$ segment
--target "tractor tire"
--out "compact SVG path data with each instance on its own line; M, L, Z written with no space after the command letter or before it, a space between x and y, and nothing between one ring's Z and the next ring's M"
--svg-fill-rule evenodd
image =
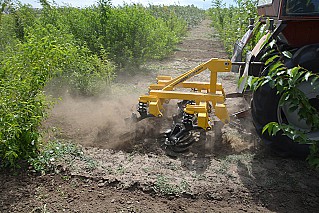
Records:
M265 84L259 88L253 93L253 97L251 103L251 108L253 123L257 132L265 143L277 154L284 157L292 157L305 158L309 155L310 149L310 144L300 144L279 132L276 136L271 136L266 132L262 134L263 127L270 122L279 122L289 123L287 120L283 121L279 121L279 117L285 118L290 116L288 115L284 115L282 111L279 107L279 101L281 97L277 93L277 89L269 87L269 84ZM288 68L291 68L299 65L309 70L318 70L319 64L319 43L314 45L308 45L301 48L294 53L292 59L285 63ZM315 100L316 104L313 106L319 111L318 103L319 89L316 89L314 97L308 97ZM306 91L305 94L310 91L309 89L310 85L303 85L300 89ZM267 68L259 75L267 75ZM298 126L298 119L295 119L295 126ZM319 132L316 133L318 138ZM279 116L278 113L282 113Z
M309 144L299 144L288 137L284 135L279 132L276 136L271 136L266 132L262 135L262 130L264 126L270 122L278 122L278 106L280 97L277 93L276 89L273 89L267 84L258 89L253 93L253 97L251 103L251 108L253 123L257 132L262 139L265 144L270 147L272 151L274 151L276 155L283 157L295 157L305 159L309 154Z

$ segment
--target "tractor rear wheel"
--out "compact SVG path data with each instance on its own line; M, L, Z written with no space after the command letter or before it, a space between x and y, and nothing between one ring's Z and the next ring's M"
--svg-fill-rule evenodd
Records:
M277 122L280 124L289 124L297 129L306 131L309 139L314 140L319 140L319 131L312 131L311 125L307 125L305 121L298 116L297 110L291 112L289 109L289 102L286 102L283 106L279 106L280 96L275 88L271 88L269 84L265 84L256 90L253 94L251 105L253 122L257 132L261 137L265 143L269 145L276 153L282 156L288 157L290 156L304 158L308 156L309 152L309 144L298 144L288 137L279 133L275 136L271 136L266 133L262 134L263 127L270 122ZM291 68L299 65L309 70L318 70L319 64L319 44L314 45L309 45L302 48L295 52L290 60L285 63L288 68ZM299 88L309 100L310 104L319 112L319 88L314 88L310 82L304 82L297 87ZM263 70L263 75L267 75L267 70Z
M265 125L271 122L275 122L282 123L282 119L279 119L283 116L282 113L283 113L279 104L280 97L277 93L276 89L272 89L268 84L266 84L253 93L253 98L251 104L253 122L257 132L263 140L265 144L269 146L276 154L285 157L294 157L305 158L309 153L309 145L305 144L298 144L288 137L279 133L275 136L271 136L266 132L262 135L262 130Z

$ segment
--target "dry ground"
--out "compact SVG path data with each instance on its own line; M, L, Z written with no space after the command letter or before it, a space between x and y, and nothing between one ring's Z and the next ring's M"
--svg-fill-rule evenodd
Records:
M0 174L0 212L318 212L319 202L319 173L308 167L307 163L299 160L278 158L260 144L260 140L255 134L250 117L239 120L234 119L231 124L220 126L222 135L215 135L216 130L208 133L186 153L180 154L173 158L167 156L158 137L158 132L170 127L170 119L151 119L140 122L136 128L123 121L134 110L132 106L137 103L138 96L146 92L149 84L153 82L158 74L175 76L212 57L227 58L221 44L212 28L209 21L205 20L198 27L191 30L188 35L177 48L173 55L162 61L153 61L142 67L144 73L128 76L123 74L118 77L117 83L112 86L111 93L103 95L99 98L91 99L76 98L65 95L62 101L56 105L50 117L44 125L49 131L48 139L66 140L83 146L83 154L79 157L66 156L63 160L54 163L58 174L36 175L29 171L23 171L13 174ZM226 93L235 92L238 75L231 73L219 74L219 79L223 83ZM226 101L230 113L249 108L249 104L242 98L233 98ZM196 77L201 80L207 79L209 72ZM168 114L173 112L175 105L167 107Z

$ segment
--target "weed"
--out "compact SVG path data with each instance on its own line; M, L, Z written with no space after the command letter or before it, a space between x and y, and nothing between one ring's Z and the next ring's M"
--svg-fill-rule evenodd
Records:
M125 173L125 168L121 165L119 165L116 169L117 174L122 175Z
M193 178L194 178L198 180L205 180L203 181L207 180L207 177L203 174L196 174L196 172L193 176Z
M56 189L56 193L57 191L58 193L61 197L65 196L65 192L61 189L61 186L60 186Z
M169 163L167 167L171 170L176 171L180 168L175 164L173 163Z
M85 165L85 169L89 171L92 171L97 168L98 164L95 160L89 157L85 156L83 156L82 158L83 162L84 160L86 164Z
M247 168L247 170L251 172L252 171L251 164L252 160L254 156L253 154L235 154L233 155L229 155L225 157L225 158L221 160L219 168L217 170L218 173L224 174L231 178L235 178L234 177L232 174L228 174L228 171L231 165L238 165L239 163L244 164Z
M47 209L47 205L45 204L44 203L43 207L37 207L33 209L30 213L50 213Z
M133 152L131 153L129 153L128 157L127 155L127 159L130 163L131 162L134 160L135 153Z
M168 179L164 176L162 175L158 175L155 183L153 189L156 192L165 195L174 195L179 194L188 190L189 188L189 184L184 180L181 181L179 185L174 184L170 184Z
M49 197L49 194L46 193L46 190L42 190L45 188L41 187L38 187L34 190L36 190L36 196L35 196L37 200L41 200L45 199Z
M113 174L114 173L112 168L108 166L102 166L104 165L101 166L103 170L107 172L107 174Z
M71 177L67 175L63 176L62 175L62 179L65 181L71 180L70 179Z
M145 173L149 173L151 170L151 168L147 167L143 167L142 169Z
M63 158L65 162L66 161L73 162L69 159L74 159L74 158L83 156L83 151L77 146L73 144L60 141L56 140L49 143L42 147L42 150L41 150L39 155L35 158L31 158L29 159L29 163L31 164L35 171L40 172L44 174L47 172L56 172L57 170L57 162L61 161Z
M182 191L186 191L189 190L190 186L188 182L184 180L182 180L180 184L180 188Z

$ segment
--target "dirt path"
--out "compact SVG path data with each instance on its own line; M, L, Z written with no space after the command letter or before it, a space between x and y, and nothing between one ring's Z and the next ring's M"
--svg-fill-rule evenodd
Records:
M140 135L135 138L125 137L129 127L123 122L123 118L130 115L132 105L136 103L138 96L146 92L149 84L153 82L157 74L170 75L175 76L212 57L226 58L226 54L210 26L210 22L205 20L196 28L192 29L173 55L167 60L151 62L143 67L148 73L131 76L121 76L112 88L112 93L93 100L66 97L62 102L55 107L46 127L50 129L49 137L61 140L70 140L83 146L83 156L66 156L63 162L56 162L56 175L31 176L28 172L15 175L0 174L0 212L317 212L319 205L319 174L308 167L307 163L296 160L277 158L259 145L259 139L255 136L250 119L235 120L231 125L225 125L222 129L222 139L217 139L213 131L208 133L206 138L193 146L188 153L182 154L173 159L165 155L154 132L158 129L171 125L157 119L139 124ZM227 93L235 91L237 75L230 73L219 75ZM226 100L230 113L250 106L242 98ZM197 78L207 79L207 73Z

